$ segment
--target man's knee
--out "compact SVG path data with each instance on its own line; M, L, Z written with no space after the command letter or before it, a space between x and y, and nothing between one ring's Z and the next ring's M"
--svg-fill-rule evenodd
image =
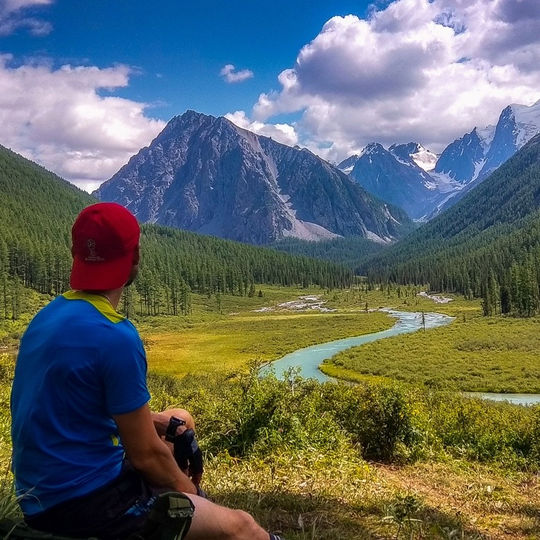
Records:
M229 536L228 537L232 539L241 538L253 538L257 532L261 531L260 527L249 513L241 510L230 510L231 514L232 514L227 532Z
M168 416L174 416L183 420L186 422L186 429L195 429L195 423L193 418L191 414L187 410L179 408L167 409L161 413Z

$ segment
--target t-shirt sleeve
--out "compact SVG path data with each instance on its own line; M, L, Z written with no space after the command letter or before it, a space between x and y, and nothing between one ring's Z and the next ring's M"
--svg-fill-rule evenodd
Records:
M110 415L129 413L139 408L149 401L150 397L146 382L147 364L143 345L137 333L123 333L119 338L112 340L104 354L104 378L106 406Z

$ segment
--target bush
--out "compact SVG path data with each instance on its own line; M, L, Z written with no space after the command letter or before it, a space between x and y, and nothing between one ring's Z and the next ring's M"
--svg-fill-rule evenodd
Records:
M360 445L363 457L367 459L387 461L403 457L402 449L412 447L416 441L416 436L411 415L410 407L407 402L403 391L396 387L365 384L354 386L347 386L330 384L325 386L325 403L328 411L332 411L341 426L352 436L354 441Z
M392 462L450 455L485 462L498 462L508 467L538 470L540 463L540 407L528 408L464 397L455 393L419 388L412 390L401 386L366 383L355 385L324 383L300 379L291 372L284 382L270 376L259 378L255 367L247 374L232 378L204 376L188 376L180 381L169 377L151 376L152 406L156 409L179 405L190 410L196 419L199 441L207 454L216 455L224 453L237 457L253 455L264 458L276 453L313 449L322 452L334 452L339 448L356 449L364 459Z

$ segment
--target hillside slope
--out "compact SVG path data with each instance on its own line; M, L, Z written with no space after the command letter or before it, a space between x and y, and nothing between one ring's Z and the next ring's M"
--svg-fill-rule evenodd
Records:
M225 292L232 294L248 294L254 283L298 284L307 285L314 283L324 286L343 286L352 280L351 270L324 261L292 256L270 250L153 225L143 226L141 273L136 285L148 313L158 313L165 310L177 312L170 298L177 299L188 289L206 293ZM78 212L87 205L97 202L94 198L34 163L0 146L0 270L0 278L11 280L10 286L0 291L0 305L11 304L15 293L9 292L11 286L23 285L43 293L57 294L69 288L71 226ZM8 316L7 307L0 316Z

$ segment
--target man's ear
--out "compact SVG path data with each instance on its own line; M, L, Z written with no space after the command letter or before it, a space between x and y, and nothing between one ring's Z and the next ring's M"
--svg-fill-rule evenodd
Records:
M139 264L140 254L139 245L137 245L134 251L133 256L133 265L135 265Z

